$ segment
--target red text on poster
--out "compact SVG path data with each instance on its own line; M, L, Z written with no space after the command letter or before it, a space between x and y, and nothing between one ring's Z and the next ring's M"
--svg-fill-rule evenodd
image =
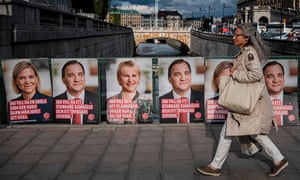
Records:
M180 113L184 112L189 113L194 113L196 108L198 108L200 107L200 103L190 103L188 98L178 98L176 99L162 99L161 102L161 118L178 118Z
M56 99L55 102L55 110L56 118L59 119L71 119L73 116L73 114L88 114L88 110L93 110L94 107L93 104L83 104L81 99L72 100L60 99Z
M34 114L41 114L41 109L39 108L38 107L39 104L48 104L47 99L33 99L29 100L18 100L10 101L9 104L9 108L10 120L12 121L25 120L29 119L29 115Z

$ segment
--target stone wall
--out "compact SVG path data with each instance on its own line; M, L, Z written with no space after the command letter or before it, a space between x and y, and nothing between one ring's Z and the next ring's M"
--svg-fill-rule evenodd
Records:
M230 36L219 34L211 33L196 31L191 31L191 45L190 49L193 54L204 56L234 56L239 50L239 48L233 45L232 38L232 36ZM266 44L268 44L271 49L271 55L274 56L288 56L286 55L299 56L300 54L300 42L298 41L281 40L271 39L265 39Z
M202 56L232 56L236 54L238 52L239 48L235 47L233 44L230 36L226 36L213 33L204 33L195 31L191 31L191 44L190 51L194 54Z
M0 49L0 58L18 58L27 57L31 58L38 57L120 57L130 57L134 55L134 38L132 29L107 23L99 20L80 15L67 11L63 11L53 8L38 5L18 0L12 0L5 3L0 2Z

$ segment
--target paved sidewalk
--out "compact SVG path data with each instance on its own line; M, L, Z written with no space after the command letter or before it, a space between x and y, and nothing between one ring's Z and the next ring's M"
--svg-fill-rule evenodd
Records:
M130 125L120 126L103 124L78 126L48 124L50 125L15 125L0 129L0 180L12 180L16 179L27 180L121 180L203 180L207 179L234 180L254 180L274 179L287 180L298 180L300 176L300 126L281 127L278 132L272 131L270 136L290 162L289 166L277 177L270 178L266 175L272 163L262 152L254 157L248 157L241 154L235 138L229 156L222 170L222 175L218 177L203 176L195 172L194 168L208 163L212 159L222 125L206 125L202 124L180 125L164 125L160 124L146 125Z

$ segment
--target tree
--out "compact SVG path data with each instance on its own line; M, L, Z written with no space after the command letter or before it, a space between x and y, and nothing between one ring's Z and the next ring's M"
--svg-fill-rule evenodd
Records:
M94 6L94 10L97 15L99 15L100 19L103 19L101 20L105 19L108 12L109 4L111 0L93 0Z

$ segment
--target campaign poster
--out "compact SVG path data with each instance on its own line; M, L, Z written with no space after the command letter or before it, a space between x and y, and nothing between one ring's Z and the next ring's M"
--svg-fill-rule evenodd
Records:
M111 59L107 63L106 75L107 89L107 123L112 124L135 124L152 123L153 110L152 91L152 58L117 58L115 59Z
M159 104L160 123L181 123L185 124L197 122L204 122L204 64L204 57L163 57L158 59L159 73L158 71L159 83L158 87L159 89Z
M74 124L95 124L100 122L99 115L99 95L98 91L99 87L98 74L98 60L93 58L89 59L79 58L74 59L51 59L53 91L54 103L54 109L55 121L58 122Z
M53 106L52 91L50 73L48 59L42 59L37 58L33 59L14 59L2 60L2 69L5 85L6 94L7 98L7 105L9 121L12 123L38 123L51 122L53 119Z
M278 126L295 125L299 125L299 117L298 98L297 93L298 89L297 84L298 86L298 63L297 59L285 59L279 58L281 59L269 59L263 66L263 71L266 84L266 87L272 101L274 112L275 118Z
M218 83L220 75L225 72L229 70L232 66L232 59L205 59L205 117L206 115L205 120L207 123L224 123L227 117L227 110L218 104L219 92Z

